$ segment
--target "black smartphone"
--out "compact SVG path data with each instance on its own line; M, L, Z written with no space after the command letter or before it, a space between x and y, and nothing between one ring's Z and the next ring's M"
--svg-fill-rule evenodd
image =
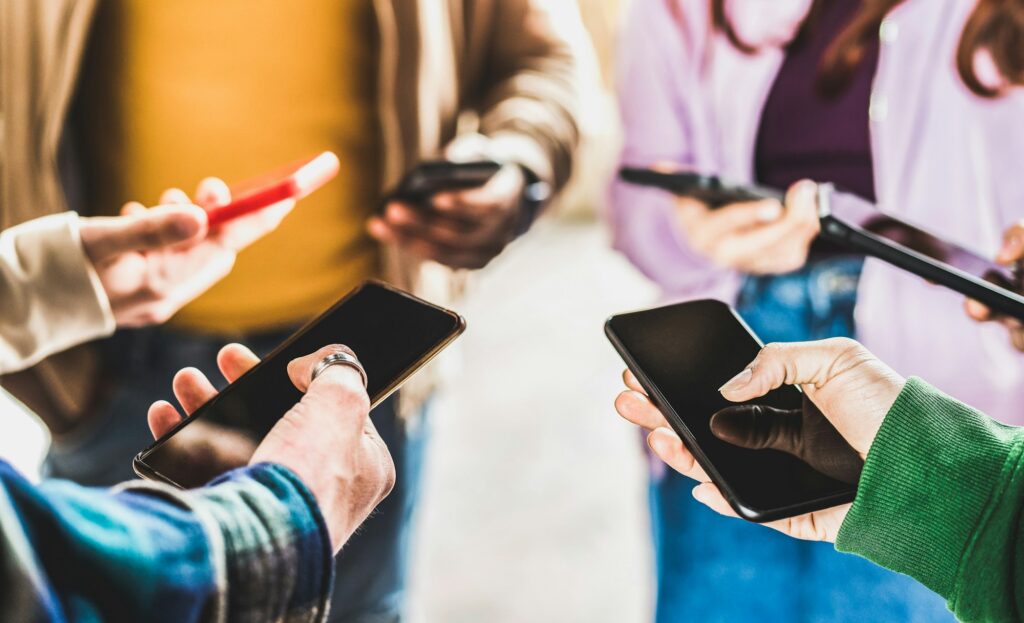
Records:
M431 160L421 162L404 176L397 186L388 194L384 203L391 200L401 201L409 203L422 203L438 192L464 190L484 186L503 166L494 160L480 160L464 162L453 162L445 160Z
M720 301L701 300L613 316L605 324L606 335L650 397L740 517L755 522L764 522L795 516L853 501L857 487L822 474L792 455L776 450L752 450L738 447L717 438L710 429L710 420L715 413L733 404L724 399L718 389L752 361L763 345L732 308ZM752 402L781 409L800 409L803 405L803 393L794 386L783 386Z
M703 201L713 209L732 203L772 199L783 201L785 193L775 189L749 184L738 184L725 181L716 176L690 172L665 172L646 168L624 167L619 170L619 175L622 180L632 184L655 187L677 195L689 197Z
M185 488L201 486L227 468L236 467L211 460L206 462L194 460L199 448L219 437L237 463L245 464L255 447L278 421L302 396L289 379L286 369L292 359L312 353L328 344L344 344L353 350L366 370L371 406L378 405L416 372L456 339L465 330L465 322L459 314L429 303L385 284L371 281L359 286L284 342L254 368L231 384L169 432L137 455L133 467L139 476Z
M881 260L979 301L998 312L1024 320L1024 299L1020 266L1004 266L918 227L879 210L871 203L853 195L844 194L839 201L831 185L819 185L818 204L822 238Z

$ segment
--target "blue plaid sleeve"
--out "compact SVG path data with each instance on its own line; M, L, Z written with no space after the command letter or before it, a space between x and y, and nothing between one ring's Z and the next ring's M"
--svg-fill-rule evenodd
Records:
M331 548L327 531L311 493L288 469L274 465L259 465L232 472L205 488L188 493L149 483L133 483L110 491L85 488L61 481L50 481L34 487L8 465L0 461L0 621L76 621L131 620L160 622L213 621L317 621L325 618L332 573Z

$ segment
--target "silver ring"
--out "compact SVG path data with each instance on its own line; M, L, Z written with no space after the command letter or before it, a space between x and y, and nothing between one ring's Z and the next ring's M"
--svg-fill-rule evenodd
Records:
M317 379L326 369L332 366L339 365L350 367L354 369L360 374L364 388L368 387L368 380L366 372L362 364L356 357L344 352L336 352L322 359L314 368L311 377L311 383Z

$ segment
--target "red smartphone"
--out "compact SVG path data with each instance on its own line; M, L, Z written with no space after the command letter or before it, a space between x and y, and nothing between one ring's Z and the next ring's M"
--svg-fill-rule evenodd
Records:
M232 188L232 201L224 205L209 205L203 206L208 215L209 226L211 229L237 218L288 199L301 199L319 188L335 177L340 168L339 158L333 153L326 151L316 156L290 165L271 173L246 181Z

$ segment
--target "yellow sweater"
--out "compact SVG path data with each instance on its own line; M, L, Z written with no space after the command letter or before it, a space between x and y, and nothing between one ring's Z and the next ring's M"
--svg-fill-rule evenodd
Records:
M173 323L197 331L228 334L270 329L300 322L321 311L356 283L379 272L378 249L363 227L377 199L380 160L376 106L376 30L371 0L173 0L105 0L98 11L80 85L89 204L99 213L113 213L128 199L154 204L165 187L180 187L191 193L202 178L214 174L233 184L326 149L337 151L343 164L339 178L301 202L279 229L242 253L232 274L180 313Z

